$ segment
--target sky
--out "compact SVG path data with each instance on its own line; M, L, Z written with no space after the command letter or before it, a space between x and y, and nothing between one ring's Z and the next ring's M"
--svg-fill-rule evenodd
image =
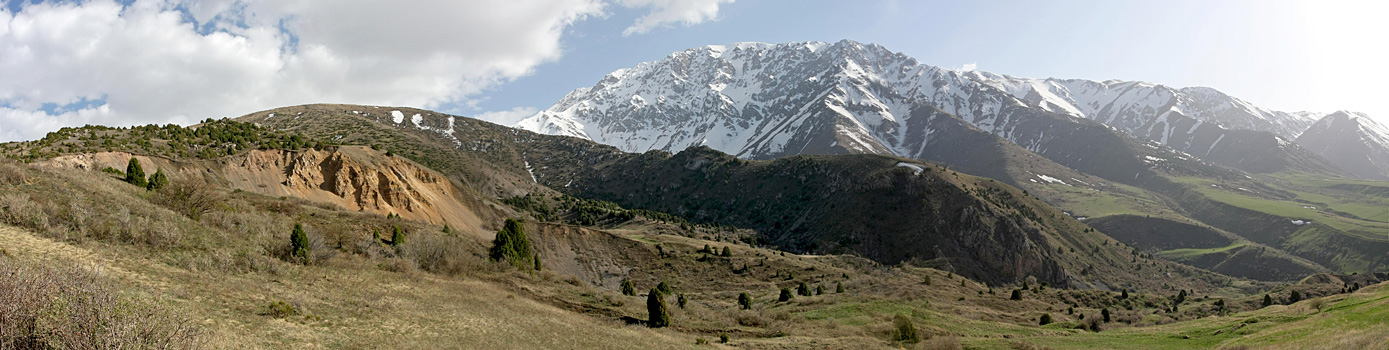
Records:
M1358 110L1389 124L1389 102L1384 101L1389 68L1389 6L1376 1L1143 1L1003 1L637 0L431 0L397 1L353 0L100 0L74 1L5 0L0 12L0 141L35 139L64 126L190 123L207 118L234 117L266 109L308 103L344 103L418 107L508 124L547 108L574 88L592 85L608 73L692 47L739 42L838 41L844 39L880 44L931 65L975 69L1023 77L1140 80L1176 87L1209 86L1266 108L1288 111Z

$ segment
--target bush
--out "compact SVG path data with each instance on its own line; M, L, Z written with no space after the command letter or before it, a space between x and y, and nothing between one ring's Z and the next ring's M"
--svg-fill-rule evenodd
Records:
M823 285L821 284L822 285L817 285L815 292L816 295L823 295L825 291L825 289Z
M664 294L673 294L673 289L664 281L660 281L656 287L657 290Z
M202 215L212 211L223 201L211 188L208 184L200 180L188 179L172 181L166 186L162 186L157 192L156 203L198 221Z
M270 303L267 307L267 311L263 314L269 316L276 318L283 318L301 315L299 309L288 303L282 300L278 300Z
M647 306L649 318L648 321L648 327L653 328L659 328L669 326L671 322L669 312L664 300L664 294L655 288L649 291L647 302Z
M1011 300L1022 300L1022 296L1021 291L1020 289L1014 289L1011 294L1010 299Z
M730 339L729 335L725 332L721 332L719 336L720 342L725 344L729 342L731 340Z
M1048 314L1044 314L1040 317L1039 321L1039 325L1045 325L1049 324L1053 322L1052 317Z
M797 294L803 296L812 296L811 292L809 288L805 282L800 282L798 286L797 287Z
M680 293L679 295L678 293L678 300L677 298L678 307L682 309L685 309L688 301L684 293Z
M894 316L893 321L894 327L893 340L898 342L915 343L920 341L914 326L910 318L904 315L898 315Z
M392 239L390 245L394 247L398 247L405 243L405 237L404 232L402 228L398 226L394 226L393 229Z
M782 288L778 299L779 302L785 302L790 301L793 297L793 296L789 288Z
M730 257L732 256L730 248L726 246L726 247L723 248L721 254L719 254L723 257Z
M745 310L751 309L753 301L750 295L746 292L741 292L738 297L738 304Z
M1262 303L1263 304L1261 305L1266 307L1272 305L1273 302L1270 295L1266 294L1263 299Z
M837 282L836 285L836 293L843 293L846 291L842 282Z
M125 349L129 348L192 349L201 347L199 331L192 322L134 299L121 297L114 285L84 270L68 268L53 268L16 262L0 256L0 348L33 349Z
M635 289L633 284L630 280L624 279L621 283L621 294L628 296L635 296Z
M1106 308L1103 308L1101 314L1102 312L1102 321L1106 323L1111 322L1111 315L1110 311Z

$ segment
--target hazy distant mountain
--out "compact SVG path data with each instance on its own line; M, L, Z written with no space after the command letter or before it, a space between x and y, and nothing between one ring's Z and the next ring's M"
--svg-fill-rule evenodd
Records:
M923 158L932 139L943 135L936 120L949 115L1063 164L1088 172L1081 163L1099 155L1089 148L1110 146L1076 141L1103 136L1083 121L1093 120L1140 138L1149 139L1212 162L1255 172L1270 172L1289 168L1324 171L1333 169L1289 141L1314 120L1310 115L1270 111L1207 88L1174 89L1142 82L1026 79L984 72L952 70L918 63L915 59L873 44L844 41L833 43L812 42L777 44L750 43L705 46L674 53L664 59L613 72L591 87L576 89L552 107L515 125L533 131L586 138L637 153L653 149L676 151L699 144L746 158L761 159L798 154L874 153Z
M1295 140L1298 144L1332 162L1336 165L1361 177L1383 179L1389 179L1389 128L1369 118L1363 113L1340 111L1325 116L1312 125Z

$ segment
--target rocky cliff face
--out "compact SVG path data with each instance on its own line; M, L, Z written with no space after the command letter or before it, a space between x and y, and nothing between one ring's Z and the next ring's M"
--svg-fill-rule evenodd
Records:
M273 196L295 197L349 209L386 215L393 213L407 219L447 225L466 231L474 231L485 236L489 231L482 229L483 219L495 216L489 207L458 188L441 175L403 158L389 156L365 147L345 146L319 150L288 151L284 150L258 150L214 160L173 160L157 157L140 156L122 152L107 152L56 157L45 163L50 166L97 170L107 167L123 170L131 157L138 158L148 174L162 168L175 179L199 177L218 182L230 188Z

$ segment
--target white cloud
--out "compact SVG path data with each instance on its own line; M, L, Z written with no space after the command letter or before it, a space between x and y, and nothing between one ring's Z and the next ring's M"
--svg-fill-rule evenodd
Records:
M431 109L447 103L463 103L484 89L529 73L536 65L560 58L560 37L571 23L603 13L600 0L510 0L385 2L366 0L321 1L191 0L138 0L126 7L109 0L27 4L17 13L0 8L0 109L0 140L31 139L62 126L92 124L183 123L208 117L232 117L262 109L305 103L332 102L416 106ZM98 103L69 108L52 109L85 100ZM186 16L175 7L187 8Z
M538 109L534 107L516 107L512 109L504 111L492 111L474 115L474 118L506 126L511 126L524 119L533 116L538 113Z
M963 71L973 71L977 69L977 63L968 63L963 65L959 68L956 70Z
M687 26L698 24L704 21L716 19L720 4L734 2L734 0L619 0L620 4L625 7L632 8L647 7L651 8L651 12L637 20L634 24L623 31L624 36L635 34L644 34L657 27L681 22Z

